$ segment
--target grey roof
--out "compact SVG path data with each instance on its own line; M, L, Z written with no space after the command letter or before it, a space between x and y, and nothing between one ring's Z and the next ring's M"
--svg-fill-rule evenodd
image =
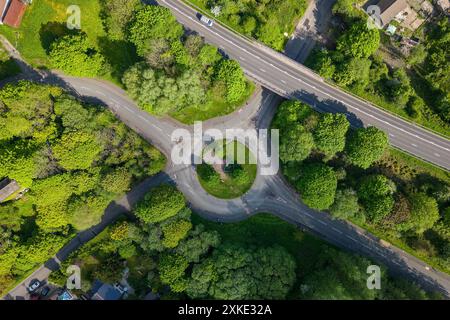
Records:
M16 181L15 180L11 180L7 178L0 181L0 202L3 201L10 196L20 189L20 187Z
M123 293L121 292L113 286L112 285L103 283L97 280L96 280L93 285L92 291L93 291L92 297L91 300L118 300L122 297Z
M406 0L381 0L376 4L380 9L380 16L382 24L382 26L384 26L390 23L397 14L408 7Z

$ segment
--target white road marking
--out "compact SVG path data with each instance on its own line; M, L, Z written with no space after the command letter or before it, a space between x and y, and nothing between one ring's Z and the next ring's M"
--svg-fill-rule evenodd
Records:
M334 227L331 228L336 232L340 234L343 234L343 232L338 229Z
M411 144L413 147L417 147L417 145L413 143Z
M259 70L265 73L267 71L264 69L260 68Z
M325 222L320 220L317 220L318 222L326 226L329 225Z
M437 157L440 157L440 154L436 153L433 154Z
M283 70L276 66L272 67L288 75L293 79L300 82L329 97L344 104L353 109L359 111L367 116L376 118L378 120L392 127L416 138L426 142L444 150L450 151L450 149L447 148L423 138L404 129L398 127L383 120L377 118L371 114L361 110L360 109L340 100L333 96L298 78ZM242 48L237 44L230 40L222 36L216 32L206 26L202 24L198 21L187 15L177 8L163 0L165 4L189 19L195 22L205 29L209 32L216 35L218 37L234 46L239 49L250 54L257 59L267 64L270 64L259 56L252 53L249 53L247 49ZM369 106L371 106L363 101L361 101ZM380 108L378 111L383 112ZM411 124L404 121L409 125Z
M353 237L349 235L346 235L346 237L355 242L357 242L357 240Z

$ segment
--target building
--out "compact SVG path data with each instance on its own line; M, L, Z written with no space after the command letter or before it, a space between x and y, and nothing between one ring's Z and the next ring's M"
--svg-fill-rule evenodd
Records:
M105 284L98 280L96 280L93 285L92 289L91 290L91 300L119 300L125 295L126 291L124 287L119 284L115 284L114 286L110 284Z
M0 21L1 24L5 24L12 27L17 28L20 26L23 16L24 15L28 5L31 4L32 0L0 0L0 14L1 12Z
M450 0L435 0L435 3L439 10L448 15L450 15Z
M8 178L4 178L6 179L0 180L0 202L4 201L6 199L12 195L20 189L20 187L16 181L15 180L11 180Z
M391 22L395 20L402 26L413 31L417 29L424 21L417 13L409 4L406 0L380 0L373 5L379 7L379 12L380 23L382 28L386 28Z
M408 5L406 1L407 0L381 0L375 5L378 6L380 10L380 14L381 24L383 28L386 26L400 14L405 10L407 9Z

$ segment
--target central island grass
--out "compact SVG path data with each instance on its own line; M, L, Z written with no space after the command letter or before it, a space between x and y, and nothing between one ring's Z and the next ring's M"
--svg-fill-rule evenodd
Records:
M227 143L224 141L220 141L213 145L209 145L203 152L207 152L219 143L224 143L223 153L217 153L215 157L223 159L229 158L228 165L211 165L207 163L203 163L197 166L197 175L200 183L205 190L210 194L218 198L229 199L238 198L247 192L253 184L257 173L257 166L252 160L253 156L248 149L248 148L236 141ZM246 160L244 164L235 164L237 161L236 155L240 152L245 155ZM232 151L234 147L234 154Z

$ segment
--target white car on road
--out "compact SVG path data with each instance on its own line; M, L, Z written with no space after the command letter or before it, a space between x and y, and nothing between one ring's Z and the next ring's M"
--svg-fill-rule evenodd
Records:
M210 27L212 27L214 25L214 21L203 15L201 15L200 20L201 22Z

